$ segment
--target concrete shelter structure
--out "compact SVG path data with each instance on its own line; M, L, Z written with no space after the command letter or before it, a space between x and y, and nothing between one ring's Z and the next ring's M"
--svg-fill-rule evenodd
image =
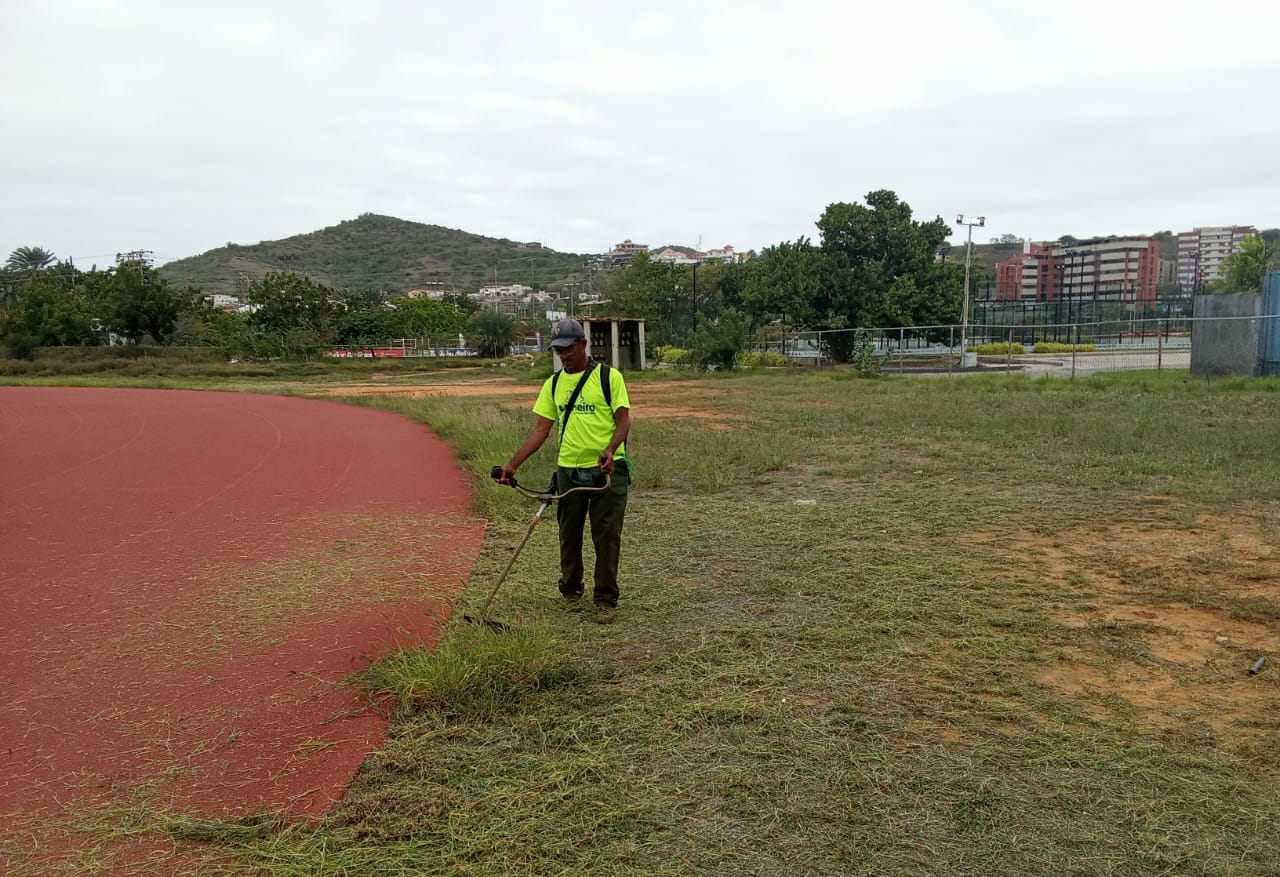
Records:
M637 371L647 368L645 348L645 321L641 319L602 317L580 317L588 343L588 352L591 357L623 371ZM554 367L557 372L563 367L553 348Z

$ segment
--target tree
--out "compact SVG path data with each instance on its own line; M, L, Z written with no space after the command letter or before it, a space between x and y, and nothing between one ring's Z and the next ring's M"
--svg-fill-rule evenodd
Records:
M5 263L5 267L12 271L23 272L33 272L41 270L54 263L55 259L54 253L37 246L23 246L16 249L12 252Z
M998 245L1012 245L1025 243L1024 239L1011 233L1007 233L996 237L991 238L991 244Z
M41 273L29 281L14 306L0 317L0 340L14 357L28 358L37 347L93 345L100 342L100 332L96 330L94 318L88 301L79 289L67 281L65 277L50 273Z
M516 327L512 320L498 311L485 309L471 319L470 328L474 343L481 356L495 358L506 356L516 340Z
M396 310L385 307L345 310L336 317L336 335L337 343L346 345L367 346L387 343L391 339L406 337L404 330L404 316Z
M385 307L389 301L386 294L380 290L365 288L339 290L334 295L334 299L345 311L371 310Z
M335 335L335 308L331 301L332 290L307 278L290 273L269 273L259 280L250 283L246 296L251 305L256 307L249 319L251 325L281 339L297 329L308 333L320 344L331 342Z
M148 336L157 344L165 344L175 333L178 315L190 305L191 295L180 293L170 288L167 280L158 276L150 264L143 260L122 260L115 268L105 272L91 272L89 286L97 301L99 316L107 328L137 344Z
M804 236L793 243L784 242L765 249L758 258L749 263L751 269L742 292L742 309L759 325L778 319L796 326L807 327L814 320L816 303L822 290L823 276L822 252Z
M394 304L396 310L401 316L401 325L406 336L426 339L430 343L437 343L446 338L454 338L467 329L470 313L452 302L421 297L397 299Z
M1264 278L1280 248L1280 244L1269 244L1260 236L1248 236L1242 240L1238 250L1221 262L1221 277L1213 282L1213 292L1218 293L1249 293L1261 291Z
M940 217L928 222L913 221L910 206L889 189L868 193L865 205L839 202L829 205L817 223L822 235L821 249L826 257L822 273L821 290L815 304L818 328L937 326L959 322L962 296L962 268L953 263L939 261L935 256L951 229ZM847 332L832 336L832 352L839 358L846 359L853 343Z
M252 333L245 315L216 308L197 290L188 288L187 293L190 297L179 314L170 340L172 344L218 348L228 357L243 357L249 355L251 347L247 340Z
M692 295L691 273L686 266L676 266L670 263L653 260L648 253L639 253L622 268L611 272L602 295L612 303L610 310L636 318L657 321L670 321L677 298L677 291L683 289L687 297ZM685 307L691 311L692 306L689 302Z
M745 347L748 334L748 319L743 315L729 309L716 320L701 322L693 334L689 352L693 363L704 370L712 367L732 371L736 366L738 356Z

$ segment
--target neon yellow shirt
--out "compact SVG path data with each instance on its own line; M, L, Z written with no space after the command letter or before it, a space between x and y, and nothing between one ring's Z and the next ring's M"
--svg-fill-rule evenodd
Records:
M605 401L600 379L601 369L598 364L591 372L588 380L577 400L559 446L558 465L569 468L589 468L597 466L599 455L612 440L616 424L614 414ZM586 372L575 374L561 372L555 388L555 400L551 399L554 376L544 383L533 409L534 413L555 422L554 431L559 435L562 412ZM631 407L624 380L618 368L609 368L613 410ZM615 452L615 459L626 459L625 443Z

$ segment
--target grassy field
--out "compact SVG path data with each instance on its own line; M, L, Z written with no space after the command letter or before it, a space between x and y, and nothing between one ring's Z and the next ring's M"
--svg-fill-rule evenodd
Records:
M322 821L209 821L128 804L80 815L66 828L103 841L143 838L154 867L237 874L819 875L1254 875L1275 873L1280 859L1280 768L1273 747L1280 721L1280 666L1248 675L1256 659L1280 648L1280 381L1192 381L1180 376L1107 375L1074 381L1003 378L854 380L840 375L770 373L675 379L645 375L633 383L637 480L627 521L621 618L610 627L557 603L554 524L536 533L493 611L519 632L493 637L457 623L438 651L389 657L359 681L397 703L385 747L368 759L345 799ZM468 592L479 603L516 545L532 507L484 477L524 436L534 384L480 374L466 395L429 395L448 375L293 385L243 378L232 386L342 395L429 423L456 447L491 527ZM18 872L90 871L105 861L99 847L60 863L40 858L26 837L4 839ZM532 483L550 471L546 453L522 469Z

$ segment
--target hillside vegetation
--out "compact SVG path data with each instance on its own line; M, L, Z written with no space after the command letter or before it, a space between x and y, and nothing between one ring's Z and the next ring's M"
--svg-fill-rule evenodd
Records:
M434 225L423 224L375 214L366 214L317 231L253 245L232 244L164 265L159 272L176 286L195 286L207 293L235 294L269 272L290 271L338 288L373 288L395 293L440 283L447 291L470 292L486 283L520 283L540 288L557 287L582 268L585 257L547 249L535 244L495 239Z

